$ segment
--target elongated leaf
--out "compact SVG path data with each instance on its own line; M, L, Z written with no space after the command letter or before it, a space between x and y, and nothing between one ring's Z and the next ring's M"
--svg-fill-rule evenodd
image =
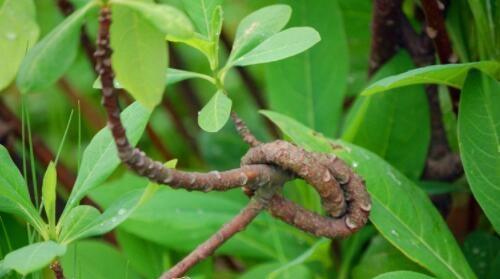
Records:
M77 205L80 200L86 195L89 190L96 187L102 183L110 176L120 163L115 145L108 128L105 127L94 137L84 152L81 164L76 181L63 214L67 214L70 209ZM127 131L127 136L131 144L135 145L139 140L145 128L150 116L150 112L141 105L136 102L125 109L122 114L122 120Z
M54 162L50 162L48 166L43 179L42 190L42 198L45 210L49 224L50 228L55 228L56 200L57 173Z
M0 35L0 60L2 63L2 67L0 67L0 90L2 90L10 84L15 77L22 61L27 50L35 44L39 34L39 29L36 23L35 16L35 8L33 0L5 0L0 8Z
M496 231L500 233L500 203L498 202L500 199L500 83L476 71L472 71L467 78L463 89L460 102L458 124L458 133L460 149L465 172L472 191L488 218L492 223Z
M165 35L169 34L179 38L186 39L193 36L194 32L192 24L185 14L173 7L168 5L160 4L147 3L134 1L114 0L114 4L122 5L136 11L159 30L163 32Z
M373 239L356 266L352 269L352 279L370 279L382 274L393 271L404 270L425 273L424 269L404 256L401 252L394 247L386 240L382 236L378 235L373 238Z
M219 90L213 96L203 109L199 112L198 117L198 123L200 127L204 130L208 132L216 132L220 130L226 123L229 118L231 110L232 103L231 99L228 98L223 91Z
M222 0L184 0L182 2L184 9L190 17L199 33L207 37L208 39L210 33L212 18L215 8L222 3Z
M424 274L408 271L393 271L395 272L391 272L380 275L374 278L377 279L431 279L434 277L430 277Z
M80 205L73 208L69 213L66 219L65 217L60 225L60 233L59 238L61 242L78 233L85 230L89 225L99 218L100 212L94 207L86 205Z
M310 270L304 265L297 265L290 268L290 269L278 274L273 273L283 265L278 263L271 262L258 265L249 270L239 278L242 279L265 278L282 279L313 279L314 277Z
M259 9L250 14L243 19L238 26L235 38L228 62L230 65L233 60L238 58L258 45L271 36L275 34L285 27L290 18L292 10L288 5L277 4Z
M492 235L482 231L476 231L467 236L464 242L463 247L464 253L467 259L479 278L490 279L495 279L498 275L500 268L498 264L500 261L500 238L496 235Z
M356 172L363 177L366 182L367 189L372 199L372 210L370 216L371 221L383 236L410 259L418 263L440 278L476 278L466 261L457 244L442 218L425 193L408 179L391 166L376 155L360 147L340 141L334 143L342 148L314 150L325 152L333 152L341 158L352 165ZM317 139L321 136L310 136L306 141L307 134L297 137L286 129L289 125L279 127L298 144L313 149L316 145L309 143L317 141L322 142L326 139ZM298 124L295 120L288 118L288 122L294 122Z
M476 69L496 79L500 79L500 63L495 61L483 61L481 62L477 62L458 64L434 65L416 69L397 75L382 79L368 86L362 93L362 95L369 95L404 86L419 84L441 84L461 89L468 73L472 69Z
M165 84L165 76L168 63L168 59L165 47L164 34L155 28L136 11L123 6L113 6L113 23L111 27L111 45L113 49L112 61L113 67L116 73L116 78L125 89L138 101L151 110L161 101Z
M270 109L292 117L304 124L328 136L333 136L338 130L343 100L347 84L347 78L349 59L346 35L338 0L288 0L284 1L291 6L293 10L291 25L305 25L313 27L320 33L322 40L307 52L285 60L266 65L266 83L268 91Z
M7 254L3 262L3 267L8 270L14 270L23 275L26 275L47 266L57 257L63 256L66 251L66 246L52 241L47 241L45 242L41 242L29 245L14 251Z
M74 245L70 245L66 254L61 260L61 262L64 272L68 278L89 279L116 279L120 278L125 279L140 279L145 277L139 276L123 255L114 247L103 242L93 240L78 241Z
M46 236L45 226L37 211L31 202L28 191L27 185L16 166L10 157L6 148L2 145L0 145L0 211L16 214L34 226L40 234Z
M268 38L252 50L236 59L231 65L234 66L244 66L248 65L266 63L281 60L298 54L310 48L321 40L320 36L318 32L312 28L308 27L293 27L280 32Z
M367 149L377 154L412 179L418 179L423 171L430 141L430 124L428 103L423 86L413 86L408 88L392 90L406 91L403 95L396 92L386 92L372 96L359 96L348 115L342 139ZM402 72L413 67L410 56L402 51L382 67L375 76L374 80Z
M204 79L210 82L214 82L212 78L206 75L195 72L193 72L182 70L172 68L168 68L167 73L167 79L166 84L169 85L185 80L190 79L197 78Z
M96 8L97 4L95 1L90 1L86 6L76 11L55 28L30 50L21 65L17 80L17 84L21 93L27 93L36 90L45 88L59 79L67 70L75 60L78 48L80 36L80 28L84 21L87 14Z

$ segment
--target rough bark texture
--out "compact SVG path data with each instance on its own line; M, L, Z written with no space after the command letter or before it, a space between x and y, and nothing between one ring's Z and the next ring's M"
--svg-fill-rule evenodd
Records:
M252 147L242 159L240 168L221 172L216 171L208 173L188 172L166 168L163 164L148 157L141 150L130 145L120 118L120 110L113 82L114 75L110 59L112 51L109 45L109 30L111 22L111 10L106 6L101 9L99 31L95 56L97 64L96 69L100 76L102 84L103 103L108 116L108 125L114 139L120 159L133 171L158 183L188 190L211 191L223 191L241 186L251 198L249 205L238 215L218 232L195 250L169 272L165 273L163 278L172 278L182 275L193 265L210 255L226 240L246 226L262 209L268 209L273 215L288 223L315 235L329 237L346 236L358 230L367 222L371 206L371 202L362 179L358 176L343 162L333 155L309 152L290 143L280 140L264 144L259 142L250 132L244 123L235 113L232 117L241 136ZM325 217L309 211L282 197L278 192L285 182L296 177L301 177L312 185L320 195L323 207L333 218Z
M56 260L50 264L50 269L53 271L55 279L65 279L64 273L59 261L57 260Z

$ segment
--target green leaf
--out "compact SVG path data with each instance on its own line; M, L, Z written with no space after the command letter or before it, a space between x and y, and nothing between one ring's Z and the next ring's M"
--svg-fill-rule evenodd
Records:
M56 258L62 256L66 253L66 246L52 241L48 241L44 242L41 242L29 245L14 251L7 254L3 262L4 269L14 270L23 275L26 275L47 266Z
M79 241L68 247L68 250L66 254L61 260L62 267L67 278L90 279L116 279L120 278L133 279L142 279L129 263L123 254L121 254L114 246L97 241Z
M392 89L405 86L419 84L441 84L461 89L468 73L472 69L476 69L496 79L500 79L500 63L495 61L480 61L482 62L477 62L458 64L434 65L411 70L404 73L382 79L368 86L362 93L362 95L370 95Z
M347 39L338 0L288 0L285 2L293 8L291 24L296 25L306 25L315 28L320 34L322 38L320 42L308 51L295 57L266 65L266 87L268 91L270 109L292 117L302 123L328 136L332 136L338 131L342 109L342 105L347 84L347 79L349 60Z
M214 9L212 17L211 26L209 34L209 39L212 43L210 48L208 54L211 70L214 71L218 68L219 64L219 38L222 31L223 21L223 11L220 5Z
M0 8L0 35L0 60L2 63L2 67L0 67L0 91L8 86L15 77L22 61L28 49L34 45L39 35L39 30L35 18L35 6L32 0L5 0Z
M418 179L424 169L430 141L430 125L428 101L423 86L414 86L402 89L394 89L394 91L405 91L404 95L394 92L386 92L372 96L358 96L348 115L342 139L363 147L377 154L412 179ZM405 52L401 52L379 69L373 80L376 80L394 74L402 72L413 67L410 57Z
M467 259L479 278L490 279L495 279L498 275L500 268L498 264L500 260L500 238L496 235L491 235L485 232L480 231L476 231L467 236L464 242L463 247L464 253Z
M37 90L43 89L57 81L68 69L72 64L76 57L80 40L80 29L87 15L97 7L96 1L91 1L86 5L73 13L47 35L29 51L21 65L17 79L17 86L22 93L26 93Z
M106 180L110 176L120 163L115 144L108 128L106 126L94 137L83 153L81 164L76 181L68 201L63 215L69 213L69 210L76 206L81 199L87 194L89 190L98 186ZM150 116L150 112L137 102L135 102L125 109L121 114L122 120L127 131L127 136L132 145L135 145L139 140L146 126Z
M184 9L190 17L199 33L207 37L208 38L211 31L211 27L212 17L217 6L221 4L223 0L184 0L182 2Z
M167 250L159 245L126 232L122 230L118 230L116 235L119 246L130 262L131 267L138 271L144 278L158 278L170 265L170 256Z
M250 51L236 59L228 66L242 66L265 63L281 60L298 54L305 51L310 48L321 40L319 33L314 29L310 27L292 27L276 34L263 41L263 42Z
M186 39L191 37L194 33L193 26L191 22L183 12L171 6L163 4L157 4L133 1L113 0L113 3L119 5L129 8L137 12L165 35L169 34L179 38Z
M189 79L198 78L206 80L214 84L215 84L215 82L213 78L209 76L200 73L187 71L178 69L170 68L168 68L167 73L167 79L166 84L167 86L185 80Z
M370 216L370 220L384 237L409 258L429 270L438 277L445 278L476 278L471 270L446 224L427 196L421 189L383 160L369 151L354 145L340 141L335 143L338 147L330 150L352 166L358 174L362 176L366 182L367 189L372 199L372 210ZM310 144L325 141L319 136L310 136L306 141L307 133L297 138L284 127L279 127L298 144L312 149L318 144ZM295 121L289 118L290 123ZM314 150L324 152L326 150Z
M374 237L368 247L364 252L358 264L352 269L352 279L370 279L375 277L378 275L393 271L403 270L421 272L421 273L426 271L421 267L407 258L398 250L382 237L379 235Z
M280 279L311 279L315 278L309 269L304 265L297 265L290 268L290 269L278 274L272 273L281 267L283 265L280 263L265 263L256 266L244 273L239 279L267 278Z
M164 34L154 27L137 12L127 7L117 5L113 7L113 23L111 27L111 45L113 49L112 62L113 67L116 73L116 78L125 89L138 101L151 110L161 101L165 84L165 77L168 61Z
M73 208L69 213L66 218L64 218L60 225L61 229L60 230L59 238L62 243L71 236L75 235L83 231L98 218L99 218L100 214L99 210L91 206L85 205L80 205Z
M200 127L204 130L208 132L216 132L220 130L226 123L229 118L231 110L232 102L226 95L222 90L218 90L212 97L209 102L205 105L198 115L198 123Z
M31 202L26 183L23 178L18 169L10 157L6 148L2 145L0 145L0 211L12 213L21 217L26 221L33 225L35 228L42 236L47 237L44 221L41 218Z
M57 174L55 164L52 162L50 162L43 178L42 191L42 198L47 218L49 223L49 227L51 230L55 229L56 221L56 196L57 178Z
M264 41L284 28L290 18L292 11L289 5L276 4L278 5L274 5L265 7L253 12L244 18L238 25L235 38L231 52L228 60L228 64L242 55L246 53Z
M408 271L393 271L395 272L391 272L380 275L374 278L377 279L432 279L435 277L430 277L426 275L414 272Z
M476 71L471 71L465 82L461 97L459 108L458 127L458 134L461 156L466 176L475 197L488 218L492 223L496 231L500 233L500 205L498 201L500 200L500 83Z

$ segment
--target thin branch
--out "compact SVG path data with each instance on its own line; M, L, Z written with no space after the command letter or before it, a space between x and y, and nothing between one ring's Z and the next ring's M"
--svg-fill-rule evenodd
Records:
M236 113L237 112L232 112L231 115L231 119L232 119L237 131L244 142L246 142L249 146L254 147L258 146L258 145L262 144L250 131L246 124L244 122Z

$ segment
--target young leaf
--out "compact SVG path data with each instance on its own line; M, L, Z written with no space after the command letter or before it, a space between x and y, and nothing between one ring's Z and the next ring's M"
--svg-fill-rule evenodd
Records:
M230 66L244 66L248 65L266 63L281 60L295 55L305 51L320 41L320 36L317 31L310 27L293 27L280 32L268 38L252 50L236 59Z
M21 65L17 79L17 84L21 92L24 93L44 88L58 80L72 64L76 57L80 38L80 28L84 21L87 14L96 8L97 2L91 1L86 5L73 13L47 35L29 51Z
M212 17L217 6L219 6L222 2L222 0L184 0L182 2L184 9L190 17L199 33L203 35L208 38L211 31L211 27Z
M321 41L305 53L277 62L266 65L266 86L268 90L269 104L272 110L285 114L316 130L328 136L332 136L337 133L340 122L344 97L348 81L349 60L347 38L343 20L343 15L338 0L288 0L285 2L292 7L293 12L290 24L295 25L306 25L315 28L321 35Z
M367 189L372 199L372 210L370 216L370 220L384 237L409 258L423 266L440 278L477 278L471 270L446 224L425 193L411 181L375 154L358 146L339 141L340 142L331 142L342 148L330 148L329 152L334 153L352 166L358 174L362 176L366 182ZM304 134L300 137L295 137L297 131L293 132L286 130L289 126L279 126L286 135L290 136L297 144L313 149L315 145L310 143L325 141L319 136L309 136L311 132ZM296 122L292 125L302 125L290 118L286 117L287 122ZM314 150L325 153L329 150ZM309 129L303 126L302 131Z
M56 224L55 220L56 216L56 197L57 175L56 168L54 163L50 162L48 166L43 179L42 190L42 198L44 206L50 229L53 230Z
M221 89L215 93L207 104L203 108L198 115L198 123L200 127L204 130L208 132L216 132L220 130L226 123L229 118L231 110L232 102Z
M228 60L228 64L231 64L231 62L252 49L271 36L283 29L288 22L290 18L292 10L288 5L277 4L277 5L268 6L260 9L248 15L239 23L231 52Z
M129 8L137 12L165 35L171 35L181 39L187 39L194 35L193 27L191 22L184 13L173 7L168 5L148 3L135 1L113 0L113 3L119 5Z
M61 227L59 237L60 242L69 243L69 241L66 241L69 237L77 234L83 231L91 224L100 217L100 212L94 207L86 205L80 205L73 208L59 226Z
M219 38L222 30L223 22L223 11L220 5L214 9L212 17L211 26L209 34L209 39L212 43L208 57L209 59L211 69L214 70L218 68L219 59Z
M18 169L10 157L6 148L2 145L0 145L0 211L12 213L21 217L26 221L33 225L35 228L42 236L47 237L44 223L31 202L26 183L23 178Z
M4 268L8 270L14 270L23 275L26 275L47 266L56 258L64 255L66 251L66 246L52 241L47 241L45 242L41 242L29 245L11 252L7 254L3 262Z
M196 78L204 79L210 82L215 84L215 82L213 78L209 76L200 73L187 71L178 69L170 68L169 67L167 71L167 75L166 84L167 86L184 80Z
M112 61L113 67L116 73L116 78L125 89L138 101L151 110L161 101L165 84L165 75L168 64L168 60L164 38L164 34L155 28L136 11L122 5L113 6L113 23L111 27L111 45L113 49Z
M370 95L396 88L410 85L421 84L441 84L461 89L468 73L471 69L475 69L479 70L495 79L500 79L500 63L495 61L480 61L482 62L477 62L458 64L434 65L411 70L404 73L382 79L368 86L362 93L362 95Z
M35 6L32 0L5 0L0 8L0 35L0 50L0 61L2 61L2 67L0 67L0 91L8 86L15 77L27 50L35 44L39 34L39 29L36 23L35 16Z
M377 154L412 179L418 179L423 171L430 141L430 125L428 101L423 86L418 85L402 89L398 88L393 90L405 91L404 95L393 92L386 92L372 96L359 96L352 107L348 114L342 139L363 147ZM413 67L410 57L404 52L400 52L380 69L374 76L374 80L402 72Z
M106 126L94 137L83 153L82 161L74 187L69 198L63 215L69 213L68 211L77 205L80 200L86 195L89 190L96 187L106 180L110 176L120 163L114 142L108 128ZM150 116L151 112L138 103L136 101L124 110L121 117L127 131L127 136L133 146L138 142L145 128Z
M496 231L500 233L500 205L498 201L500 200L500 83L484 75L477 71L471 71L465 82L461 97L459 108L458 127L458 132L459 144L465 173L473 193L486 215L493 225Z
M393 271L395 272L391 272L383 274L382 274L374 278L375 279L432 279L435 277L431 277L427 275L410 271Z

